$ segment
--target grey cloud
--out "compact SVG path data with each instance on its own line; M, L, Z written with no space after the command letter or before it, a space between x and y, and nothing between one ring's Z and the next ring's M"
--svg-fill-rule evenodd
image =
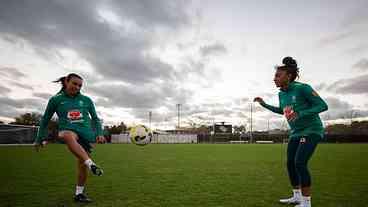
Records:
M239 105L243 105L249 103L250 101L254 101L252 100L251 100L247 97L240 97L242 98L238 98L233 101L235 103L233 104Z
M185 103L193 93L180 87L181 83L190 80L202 85L209 84L203 76L206 65L203 61L188 61L187 67L180 67L178 71L170 65L153 56L148 52L166 35L171 35L192 26L192 19L189 2L184 0L174 1L159 0L155 1L146 0L142 1L89 1L85 0L79 1L50 1L3 1L0 10L0 36L14 43L26 41L32 45L38 54L51 61L62 61L63 55L59 52L60 48L66 48L75 52L81 58L90 63L94 72L81 74L89 80L86 85L87 91L95 94L99 97L96 103L108 107L125 107L139 110L152 109L172 102ZM102 10L114 13L121 24L112 24L103 15ZM108 82L122 82L129 85L104 84ZM47 94L34 93L35 97L46 98ZM20 84L18 87L28 88L28 86Z
M124 2L118 1L112 1L112 5L107 7L119 14L121 14L122 18L132 18L138 25L142 25L144 27L151 27L153 23L157 26L169 27L176 28L181 25L190 24L189 19L187 11L185 9L187 6L188 2L184 0L174 1L168 1L164 0L152 1L148 0L140 1L129 0Z
M336 88L339 87L339 86L344 84L345 80L343 79L344 80L340 80L333 82L333 83L326 86L325 86L324 90L330 91L332 92L336 92Z
M233 111L231 109L227 109L223 108L224 109L213 109L209 111L209 115L212 116L229 116Z
M211 86L215 83L219 81L221 81L221 75L222 73L220 69L216 68L209 68L208 65L208 59L204 58L203 57L198 60L193 59L195 58L190 57L186 57L182 59L182 63L177 67L181 69L179 70L181 71L175 71L172 73L173 81L177 82L178 84L188 82L188 81L196 84L200 87L203 88L207 88Z
M195 42L197 41L189 41L191 42L181 43L177 43L176 46L179 50L185 50L192 47L195 47L197 43Z
M136 118L143 122L149 123L149 113L151 110L152 114L151 120L153 124L161 123L166 122L175 122L176 116L176 111L175 107L173 107L171 112L163 114L158 112L154 110L147 109L141 108L134 108L132 112Z
M358 76L353 78L347 79L343 79L335 82L327 87L326 90L329 91L337 92L341 94L367 94L368 92L367 87L368 89L368 74L366 75Z
M332 120L336 119L347 118L353 109L353 105L347 102L334 97L326 97L325 100L329 108L327 112L321 114L321 117L325 120Z
M363 53L367 51L368 51L368 44L361 44L359 45L346 50L345 52L346 54L355 55Z
M344 41L348 41L353 40L353 38L357 39L361 39L360 43L346 52L353 53L359 53L367 49L366 45L361 45L366 43L364 38L367 34L368 30L366 29L368 21L368 15L366 11L368 6L367 1L354 1L353 6L349 8L349 10L344 9L348 12L347 13L342 13L344 17L337 32L334 32L333 35L328 36L320 40L319 41L318 45L323 46L332 45L339 42Z
M7 77L9 79L13 79L18 80L20 78L26 77L26 76L23 72L19 71L19 69L12 67L0 67L0 76L3 77Z
M330 45L335 43L346 39L354 35L354 32L352 31L348 31L350 32L343 32L326 37L320 40L319 39L318 45L323 46L325 46Z
M317 85L316 84L315 89L317 91L324 90L327 86L327 84L323 83L321 83Z
M8 88L0 85L0 93L1 95L6 94L12 91Z
M246 112L238 112L236 113L237 117L238 117L242 118L247 119L250 117L244 113Z
M43 99L49 99L52 95L53 94L47 93L34 92L33 95L35 97Z
M34 89L33 86L29 85L28 83L13 81L9 81L12 86L14 86L25 89L29 90L33 90Z
M41 101L43 100L31 98L21 99L13 99L5 97L0 97L0 116L10 117L14 117L20 114L21 114L22 109L31 109L36 112L42 113L44 102Z
M176 88L176 86L169 83L165 83L161 84L157 83L156 84L146 83L148 84L134 85L128 85L130 86L115 84L107 84L95 86L89 86L88 91L97 95L100 97L107 99L108 100L99 99L98 101L105 106L112 107L139 108L143 108L150 109L159 107L166 104L172 100L176 100L185 103L190 95L189 91L183 90L185 89Z
M367 1L363 1L358 3L356 1L355 4L355 9L351 10L350 14L347 15L343 21L341 25L343 27L349 27L368 22L368 15L366 9L368 6L368 5Z
M353 65L353 68L357 69L361 71L368 71L368 59L364 58L358 61L358 62Z
M20 108L35 108L40 110L43 107L36 107L39 106L44 105L44 102L40 99L34 98L16 99L4 98L0 98L0 102L3 102L4 100L4 103L10 104L15 107Z
M352 114L352 118L355 118L368 117L368 110L353 110Z
M13 118L19 115L20 114L17 110L17 109L11 106L5 104L1 102L0 103L0 116L11 118Z
M277 94L273 93L264 93L263 96L267 98L271 98L275 96L277 96ZM253 100L252 99L252 101L253 101Z
M242 118L247 120L250 112L250 104L244 104L245 100L247 103L248 98L237 98L237 99L226 101L228 102L214 103L209 103L197 105L189 105L185 110L187 111L183 113L186 117L191 117L196 119L200 119L210 122L214 120L222 119L227 117L238 118Z
M22 103L10 98L4 97L0 97L0 103L4 106L9 106L13 107L20 108L24 106Z
M200 48L200 52L202 56L216 55L221 54L227 53L227 49L226 48L223 44L219 43L215 43L215 44L203 46Z
M79 56L85 59L93 65L97 73L103 74L106 78L114 80L122 80L126 82L137 83L145 82L155 78L161 78L170 79L172 68L158 59L144 54L153 44L157 28L166 28L174 31L190 23L190 18L187 12L187 1L164 1L106 1L102 3L97 1L4 1L0 10L0 32L5 36L12 35L27 40L34 45L39 53L47 57L51 56L60 48L68 48L75 51ZM98 13L100 8L106 8L114 12L123 23L123 26L113 26L102 20ZM124 21L130 22L138 27L139 32L135 33L127 29Z
M337 98L331 97L326 98L325 100L329 107L329 110L347 110L345 109L349 110L353 108L353 106L347 102L341 100Z

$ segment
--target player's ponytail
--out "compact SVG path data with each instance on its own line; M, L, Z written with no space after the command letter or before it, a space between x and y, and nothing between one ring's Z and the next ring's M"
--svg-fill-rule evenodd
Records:
M283 58L282 63L284 65L278 66L277 65L277 69L279 69L287 71L288 74L291 74L291 78L290 82L295 81L295 79L299 78L299 69L296 60L291 57L288 56Z
M66 87L66 82L68 82L71 78L75 77L79 79L83 80L82 77L77 74L73 73L71 73L66 76L61 77L54 81L52 82L57 83L59 83L60 82L62 86L62 89L60 90L64 90Z

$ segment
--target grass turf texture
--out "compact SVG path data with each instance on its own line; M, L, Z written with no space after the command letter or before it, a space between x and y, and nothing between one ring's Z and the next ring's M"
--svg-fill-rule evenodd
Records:
M290 190L285 167L286 152L286 145L277 144L263 145L245 145L196 144L163 145L153 144L143 147L125 144L113 144L111 145L98 145L93 155L93 159L104 168L105 174L101 177L94 177L90 174L87 186L87 193L94 201L90 206L227 206L263 206L284 206L278 203L278 199L290 195ZM48 146L39 153L35 152L33 148L24 146L0 147L0 160L1 165L0 206L80 206L72 202L72 197L75 189L76 165L75 159L67 150L65 145L53 144ZM313 177L313 197L312 201L314 206L334 207L351 206L368 206L368 160L368 144L320 144L310 163Z

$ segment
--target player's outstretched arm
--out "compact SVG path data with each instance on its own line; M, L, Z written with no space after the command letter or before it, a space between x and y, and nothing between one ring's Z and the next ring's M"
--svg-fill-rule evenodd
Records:
M42 141L47 137L48 128L47 130L48 123L51 118L55 112L56 108L55 100L52 98L51 98L48 103L45 111L40 122L39 130L38 130L34 145L36 150L37 151L47 143Z
M283 110L279 107L276 107L265 103L263 99L260 97L255 97L254 100L254 102L258 102L260 105L269 110L275 113L279 114L283 114Z
M94 104L91 99L90 101L89 112L91 116L94 127L96 130L97 137L96 138L96 143L105 143L106 141L105 137L103 135L101 122L98 116L97 115Z

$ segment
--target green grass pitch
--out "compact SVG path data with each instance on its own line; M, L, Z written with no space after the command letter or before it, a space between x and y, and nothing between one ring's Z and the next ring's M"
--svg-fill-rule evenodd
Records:
M87 193L94 201L90 206L130 206L143 207L166 206L170 207L191 206L248 206L252 207L283 206L278 203L278 199L290 195L290 189L285 166L286 154L286 145L276 144L255 145L217 144L153 144L143 147L125 144L98 145L93 155L93 159L104 168L105 174L101 177L90 176L86 187ZM0 176L1 180L0 191L0 206L81 206L73 203L72 198L75 189L76 171L76 161L64 144L51 144L37 154L32 147L20 146L0 146ZM309 164L313 178L313 195L312 200L313 206L334 207L357 206L368 206L368 144L320 144L317 149Z

